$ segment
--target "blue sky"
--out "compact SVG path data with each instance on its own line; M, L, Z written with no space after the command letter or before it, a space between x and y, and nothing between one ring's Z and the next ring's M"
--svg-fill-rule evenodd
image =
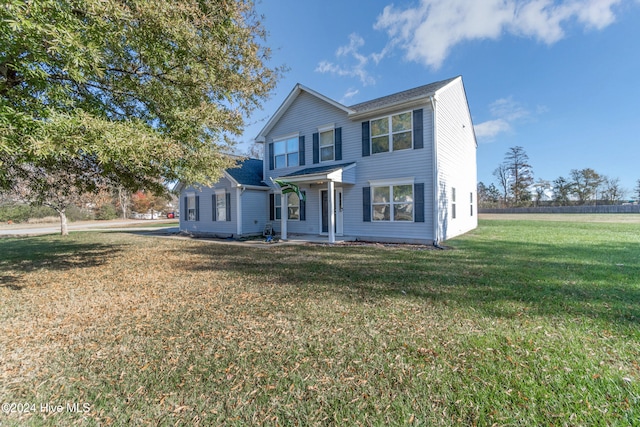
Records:
M301 83L345 105L349 105L462 74L478 141L478 180L488 184L496 181L491 172L502 162L509 147L522 146L528 154L536 179L553 180L560 176L568 177L571 169L591 168L604 175L619 179L630 195L640 175L640 0L443 0L385 1L325 0L321 1L265 0L256 7L269 34L266 43L273 51L272 65L286 65L289 69L280 81L271 99L251 117L239 148L246 148L296 84Z

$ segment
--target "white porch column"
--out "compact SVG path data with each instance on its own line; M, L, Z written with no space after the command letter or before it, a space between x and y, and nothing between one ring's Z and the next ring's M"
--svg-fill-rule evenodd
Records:
M335 225L336 221L335 214L335 185L333 180L329 180L328 183L328 242L331 244L335 243Z
M287 240L287 230L288 208L288 194L281 194L280 196L281 200L281 240Z

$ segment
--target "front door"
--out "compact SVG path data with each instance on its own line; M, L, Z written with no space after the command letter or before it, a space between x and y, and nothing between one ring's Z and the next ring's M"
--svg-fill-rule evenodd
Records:
M336 235L343 235L343 195L342 188L335 188L335 204L334 208L335 216L335 231ZM321 190L321 208L322 212L321 217L321 221L322 233L328 233L329 221L328 194L328 190Z

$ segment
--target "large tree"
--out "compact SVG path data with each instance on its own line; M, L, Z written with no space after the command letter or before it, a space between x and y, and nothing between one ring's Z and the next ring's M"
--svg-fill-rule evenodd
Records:
M511 177L511 192L513 196L515 204L518 205L531 200L531 195L530 188L533 183L533 173L531 165L529 163L529 158L523 147L520 146L510 147L505 156L503 164L508 171Z
M570 196L573 191L572 187L572 183L565 178L561 176L553 180L553 198L555 202L562 206L564 205L568 205L570 201Z
M178 180L188 183L210 184L234 161L221 153L228 150L230 137L241 132L245 118L267 98L281 70L268 67L269 51L263 44L264 32L251 0L65 0L5 0L0 9L0 190L21 188L28 201L45 204L51 194L68 194L92 191L99 186L119 186L133 192L142 189L159 193L166 192L165 183Z
M580 170L574 169L570 171L572 188L573 192L580 204L583 204L595 197L597 191L603 180L602 176L594 170L590 168L586 168Z
M507 205L509 197L511 193L511 186L512 178L508 169L504 164L500 164L493 172L493 174L498 181L498 185L502 191L502 195L503 207Z

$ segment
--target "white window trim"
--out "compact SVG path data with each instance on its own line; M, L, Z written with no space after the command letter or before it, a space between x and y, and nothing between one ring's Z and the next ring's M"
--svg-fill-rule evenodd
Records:
M282 169L292 167L296 167L300 165L300 156L299 145L296 152L298 155L298 164L293 166L288 164L288 159L286 166L280 168L276 167L276 163L275 158L277 157L275 153L275 144L279 142L286 141L292 139L299 139L300 135L300 132L296 132L284 135L273 139L272 141L274 149L274 169ZM287 159L287 155L292 153L287 152L285 147L285 159Z
M369 180L371 194L370 198L371 202L371 218L372 222L389 223L411 223L415 222L415 190L414 186L415 182L415 178L395 178L397 179L373 180ZM410 221L398 221L393 218L393 208L394 204L404 204L399 202L394 203L393 198L393 186L399 186L402 185L412 185L413 200L411 203L413 207L413 219ZM374 213L373 209L374 205L382 205L383 203L374 203L374 187L390 187L390 199L388 203L384 203L389 205L390 209L390 220L374 220Z
M196 193L194 192L188 192L186 193L187 201L187 205L186 207L187 211L185 216L185 220L188 221L195 221L195 213L196 209L195 200ZM191 210L190 205L191 200L193 200L193 212L194 214L193 219L189 216L190 212L189 211Z
M226 190L224 189L217 189L215 190L216 200L216 205L212 208L216 210L216 222L218 222L227 221L226 214L227 210L226 201ZM218 209L217 204L221 200L225 201L224 202L225 207L224 214L225 219L224 220L220 219L219 211L216 209Z
M387 118L388 122L388 127L389 131L386 135L388 136L389 140L389 150L377 153L373 153L373 133L370 129L369 140L369 147L371 155L375 155L393 152L396 151L403 151L413 149L414 142L413 127L414 129L413 118L413 110L407 110L409 111L404 111L374 118L369 120L369 125L371 130L371 122L385 118ZM411 133L411 147L406 149L398 150L393 150L393 139L392 137L394 134L392 130L392 117L398 115L404 114L406 113L410 113L411 121L410 131ZM406 130L401 132L395 132L398 133L407 132Z
M320 163L327 162L331 162L335 161L335 125L326 125L328 126L318 127L318 157ZM333 131L333 140L331 146L332 148L333 158L329 160L322 160L322 150L323 146L321 144L321 134L325 132L330 132L328 131Z

